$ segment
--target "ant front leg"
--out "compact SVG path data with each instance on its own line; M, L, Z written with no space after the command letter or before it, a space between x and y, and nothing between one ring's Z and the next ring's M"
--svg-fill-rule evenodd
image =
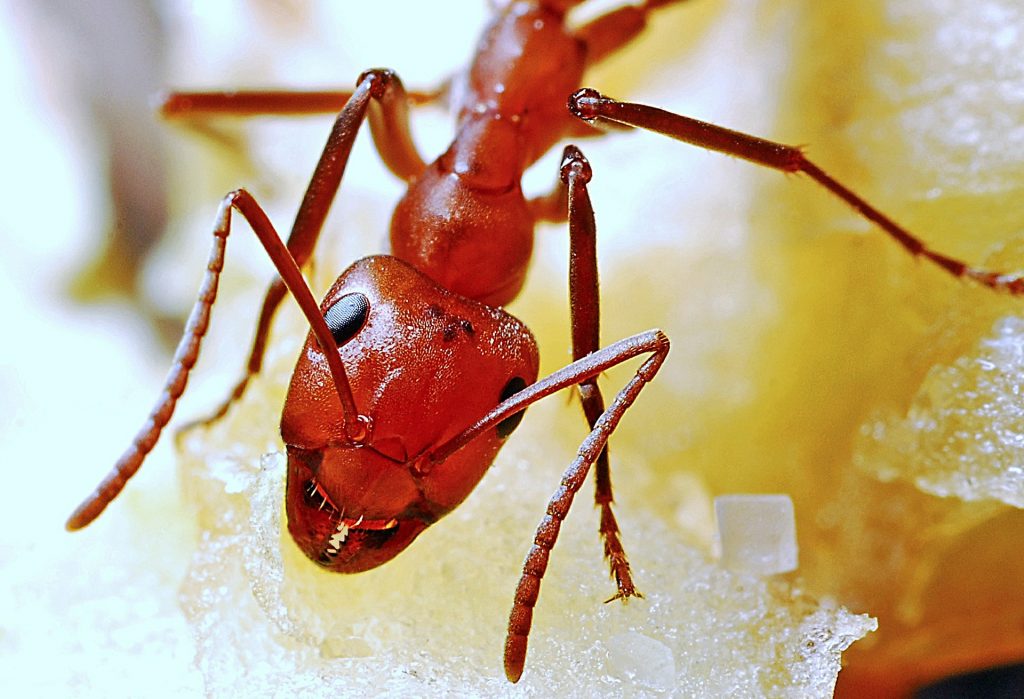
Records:
M924 258L957 278L970 279L984 286L1013 295L1024 295L1024 273L1009 274L971 266L962 261L932 250L918 237L901 226L844 185L831 177L805 156L800 148L785 145L645 105L622 102L609 98L590 88L583 88L570 96L569 109L574 115L587 122L609 123L636 127L656 132L693 145L747 160L756 164L786 173L803 173L834 195L848 204L859 214L880 228L913 256Z
M397 75L390 70L374 69L360 76L356 88L337 117L299 208L287 241L288 251L301 268L311 257L329 210L340 185L358 131L364 120L369 119L375 143L386 165L403 179L410 180L426 167L412 142L408 122L408 97ZM249 356L242 376L224 402L209 416L182 426L181 432L201 424L209 424L223 417L234 402L241 398L249 382L261 369L272 320L286 292L285 284L279 278L270 285L263 300ZM286 104L302 100L288 93L240 93L251 97L242 100L236 93L207 93L206 100L200 100L196 92L182 100L223 106L226 111L233 104L242 113L247 113L240 105L269 109L279 102ZM302 95L321 95L329 93L298 93ZM334 97L323 97L327 102Z

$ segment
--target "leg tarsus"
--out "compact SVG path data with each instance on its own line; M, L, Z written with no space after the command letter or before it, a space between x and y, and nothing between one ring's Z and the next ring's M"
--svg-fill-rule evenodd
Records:
M619 535L620 531L612 506L614 501L610 473L610 463L607 445L601 452L594 465L595 485L595 505L600 509L599 532L603 545L604 556L609 565L609 571L616 584L617 592L611 599L641 596L632 579L630 565ZM578 389L589 426L592 430L605 410L604 400L595 381L589 381L579 385Z

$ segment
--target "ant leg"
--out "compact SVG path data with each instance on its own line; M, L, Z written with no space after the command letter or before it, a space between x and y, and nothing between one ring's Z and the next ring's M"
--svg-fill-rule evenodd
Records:
M382 140L402 130L399 126L406 113L400 109L405 93L397 76L391 71L378 69L362 74L356 89L337 117L299 208L287 242L288 250L300 267L308 261L314 249L328 212L339 187L353 145L360 126L367 117L368 106L372 99L382 106L376 110L380 138L375 142L384 157L393 157L395 167L408 170L418 157L408 137L392 149ZM209 416L189 423L180 428L179 434L198 425L208 425L222 418L234 402L241 398L251 378L260 372L272 319L287 290L281 280L274 280L265 294L249 356L242 376L223 403Z
M602 458L606 459L606 444L622 416L635 399L646 383L652 380L666 357L669 347L667 338L658 331L652 331L645 340L645 351L653 352L627 384L616 396L607 410L603 410L580 447L576 458L564 473L559 486L548 503L545 515L536 531L533 543L524 561L522 574L517 586L510 615L504 653L506 676L514 683L522 675L534 608L538 598L541 581L546 571L550 554L574 497L586 479L590 465L596 461L599 470ZM588 355L577 364L599 358L603 350ZM607 369L623 361L617 357L613 361L601 362ZM587 382L595 379L602 369L588 373ZM605 349L617 348L620 342ZM628 563L624 569L628 578Z
M647 27L649 13L664 6L686 1L687 0L647 0L641 4L622 6L598 16L574 31L574 36L587 47L587 68L593 67L634 39ZM578 121L567 127L566 135L575 138L588 138L610 130L628 130L629 127L612 124L603 124L601 130L588 123Z
M564 185L560 176L556 186L548 193L528 200L527 205L534 222L565 223L568 219L568 190Z
M533 543L523 564L523 572L517 586L509 621L505 646L504 661L507 679L515 683L522 674L534 609L539 595L540 584L547 568L550 552L556 542L561 523L565 519L574 497L586 478L591 463L597 458L600 470L600 455L605 454L607 441L624 413L634 401L645 384L652 380L666 357L669 347L667 338L658 332L655 340L660 346L651 350L656 354L646 360L636 374L616 396L607 410L603 411L580 447L576 458L564 473L560 484L548 504L545 515L536 531ZM624 569L628 577L628 563ZM606 538L606 554L609 548ZM620 580L620 595L623 594Z
M417 470L424 473L502 421L520 412L533 403L564 388L594 379L603 372L641 354L650 354L627 384L620 390L608 408L602 412L581 444L576 457L564 473L559 486L547 505L546 512L536 531L533 543L524 561L522 574L517 586L510 615L505 647L505 668L508 679L514 683L522 674L533 613L539 594L540 585L547 568L550 553L557 540L561 524L567 515L575 495L585 481L591 465L598 459L619 422L645 385L652 380L664 362L670 347L669 339L660 330L652 330L625 339L591 353L516 393L464 431L426 453L416 465Z
M172 416L177 402L187 386L189 375L198 358L203 338L209 326L210 314L217 295L220 275L223 269L227 238L230 234L232 209L238 210L249 223L277 269L282 281L298 302L325 352L342 406L347 434L352 441L357 443L366 438L365 419L358 415L336 344L316 301L300 272L297 262L280 238L263 210L247 191L237 190L224 197L218 212L213 232L214 240L203 281L159 398L141 429L105 478L74 512L66 523L67 530L78 530L92 522L121 491L127 482L138 470Z
M158 109L161 117L172 120L198 120L212 117L297 116L337 114L352 97L352 91L238 90L219 91L173 91L160 96ZM410 104L417 105L429 104L442 98L447 93L447 85L435 91L413 91L405 94Z
M427 167L413 142L409 120L409 109L410 100L401 82L395 74L387 71L392 76L389 86L371 104L368 117L371 133L377 150L386 166L399 178L408 183L420 175Z
M646 28L649 13L668 5L673 5L688 0L648 0L638 5L627 5L602 14L584 25L574 32L575 36L587 45L587 59L588 67L599 62L630 42Z
M585 87L573 94L568 104L572 113L586 122L614 122L653 131L690 144L736 157L786 173L803 173L850 206L859 214L879 227L913 256L923 258L943 269L955 277L970 279L984 286L1014 295L1024 295L1024 273L1008 274L971 266L962 261L932 250L918 237L901 226L844 185L828 175L805 156L800 148L785 145L644 105L617 101Z
M596 254L596 230L592 207L586 186L591 177L590 165L578 148L568 145L564 150L560 173L560 185L547 195L531 200L529 204L536 220L569 221L570 239L570 301L573 335L573 359L578 360L599 348L600 304ZM619 537L619 528L612 509L613 498L607 447L601 453L596 463L595 474L595 503L601 510L599 530L612 577L616 580L617 592L611 599L641 596L632 580L628 560ZM586 418L591 429L606 408L595 376L577 385Z
M349 91L230 90L226 91L174 91L159 95L158 111L161 117L170 120L200 120L219 116L242 117L265 116L296 116L330 114L337 114L351 98L353 93Z
M565 148L560 173L567 192L570 245L569 287L574 361L599 349L600 303L596 249L596 226L587 187L592 174L589 163L577 147L569 145ZM611 575L616 580L617 593L609 600L641 595L633 583L629 563L619 536L619 528L612 508L613 498L608 450L605 446L597 460L595 470L595 504L600 510L600 532ZM585 415L591 430L605 411L604 400L595 376L579 384L578 389Z
M354 92L332 91L245 90L238 91L188 92L172 92L161 97L159 109L161 116L168 119L201 119L217 116L245 117L274 115L283 116L295 116L337 113L351 100ZM369 115L370 126L376 146L388 168L398 177L408 182L426 167L412 142L408 121L408 108L410 104L417 105L431 103L446 95L449 89L447 84L432 92L407 92L398 77L393 75L393 83L386 92L375 99Z

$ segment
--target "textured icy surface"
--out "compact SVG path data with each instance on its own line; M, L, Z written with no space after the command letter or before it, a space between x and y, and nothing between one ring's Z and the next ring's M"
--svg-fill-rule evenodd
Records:
M905 415L892 415L871 422L864 427L864 442L858 456L858 463L884 481L905 480L930 493L971 501L989 499L1024 509L1024 394L1024 319L1008 317L999 321L971 352L946 365L937 365L928 372Z
M470 500L390 564L355 577L324 573L305 559L281 530L284 460L280 454L217 457L217 436L191 440L203 461L189 461L187 480L205 493L200 519L207 527L182 589L182 602L197 637L199 665L209 692L217 696L251 692L383 695L406 694L498 695L641 696L669 691L684 696L829 696L842 650L875 627L874 620L807 597L797 585L724 570L699 549L684 544L678 527L645 513L619 508L627 545L645 598L604 604L614 591L601 558L593 512L585 502L572 513L553 555L539 605L524 677L516 687L507 683L500 668L503 630L520 561L552 484L531 474L543 451L528 441L545 417L539 416L517 444Z

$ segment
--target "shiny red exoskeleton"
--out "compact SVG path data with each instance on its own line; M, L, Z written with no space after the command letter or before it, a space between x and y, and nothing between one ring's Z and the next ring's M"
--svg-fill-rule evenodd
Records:
M577 386L591 431L548 506L525 562L509 623L505 657L506 675L514 682L522 673L533 610L550 551L574 497L594 463L601 536L620 598L637 595L614 517L606 442L623 414L665 360L669 341L656 329L600 348L595 224L587 190L591 167L576 147L566 147L559 184L548 196L527 200L519 185L524 171L563 137L593 134L592 122L637 126L786 172L802 172L855 208L909 250L954 273L1012 293L1024 292L1022 278L977 269L935 252L805 158L800 150L641 105L620 103L580 87L585 69L632 40L653 10L680 0L652 0L614 10L572 29L565 14L584 0L516 0L506 5L485 30L470 68L451 95L457 119L453 144L430 165L422 161L408 132L407 105L438 98L432 93L407 94L393 72L375 69L361 76L353 93L224 92L172 94L163 105L167 116L196 118L205 114L306 113L337 109L343 103L285 244L253 197L242 189L227 195L218 213L208 271L161 397L145 426L108 476L71 517L67 528L80 529L99 515L139 467L169 419L198 354L216 292L233 210L244 215L281 274L265 297L246 371L233 393L210 420L222 415L260 369L271 319L287 290L296 298L312 328L291 380L280 426L288 457L287 508L289 532L307 556L325 569L353 573L379 566L401 552L420 532L462 502L475 487L529 404L564 387ZM360 259L341 275L318 306L302 276L341 180L354 139L363 121L368 121L381 158L408 186L391 222L391 255ZM531 256L535 223L541 220L568 220L571 252L570 283L574 363L538 381L538 350L526 326L499 308L520 292ZM641 354L648 357L607 408L595 379L602 371Z

